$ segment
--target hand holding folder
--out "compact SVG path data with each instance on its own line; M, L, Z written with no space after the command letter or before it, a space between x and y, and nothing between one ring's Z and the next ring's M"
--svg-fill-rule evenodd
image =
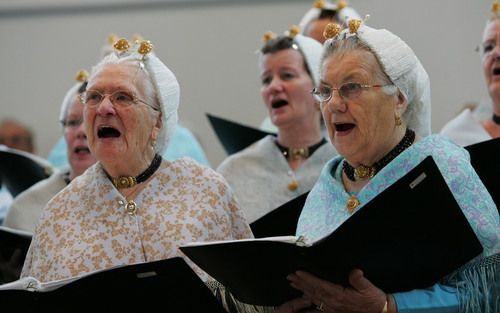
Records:
M330 234L315 242L308 242L306 237L278 237L249 240L194 244L181 247L182 251L201 268L229 289L238 300L250 304L276 306L301 295L290 286L285 276L298 270L307 271L322 279L348 286L348 273L358 267L372 283L388 293L428 287L481 253L482 247L448 187L432 158L428 157L415 168L364 206Z

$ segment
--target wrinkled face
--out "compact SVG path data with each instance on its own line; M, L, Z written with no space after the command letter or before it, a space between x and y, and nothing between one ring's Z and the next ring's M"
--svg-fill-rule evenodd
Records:
M326 39L323 35L324 30L327 24L337 21L331 21L333 20L326 18L322 18L324 19L318 19L314 20L308 25L306 30L304 34L309 37L315 39L321 43L325 43Z
M134 160L143 159L145 155L151 154L152 146L151 142L157 138L161 124L158 112L154 111L151 107L141 102L138 102L128 106L123 106L111 103L109 95L121 91L141 99L145 99L144 88L144 82L147 78L145 73L137 67L136 63L123 63L119 64L107 64L96 73L87 86L87 91L94 90L106 95L98 105L92 106L85 104L84 115L84 121L90 149L97 159L101 161L120 162L127 162L127 160Z
M312 79L307 72L304 65L304 59L301 53L293 49L288 49L274 53L266 54L261 57L260 66L261 91L264 102L267 108L272 122L279 128L286 127L304 120L305 119L317 119L319 124L319 116L318 112L315 108L316 103L311 93L313 87L313 83Z
M83 105L80 101L78 95L75 95L69 108L64 125L64 136L67 146L67 154L69 163L75 176L79 176L89 167L96 162L95 158L91 155L88 145L83 122Z
M481 46L483 71L489 93L491 97L495 96L500 98L500 20L495 19L486 26L483 37L482 48Z
M358 95L349 99L340 98L338 91L334 91L331 99L321 104L322 112L331 140L338 152L346 158L348 162L354 166L361 165L370 165L385 155L390 149L393 144L389 139L394 137L395 129L395 113L402 115L404 109L397 91L390 96L379 87L363 88ZM332 88L337 88L346 83L359 83L367 85L385 85L390 82L377 77L385 77L381 75L377 75L373 73L382 73L380 66L371 52L359 50L355 50L348 53L327 57L322 64L320 89L322 85Z

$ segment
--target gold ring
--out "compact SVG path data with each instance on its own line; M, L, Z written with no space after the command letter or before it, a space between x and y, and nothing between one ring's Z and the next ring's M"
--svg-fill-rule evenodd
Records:
M321 303L315 308L319 311L324 312L325 310L324 304L323 302L319 302Z

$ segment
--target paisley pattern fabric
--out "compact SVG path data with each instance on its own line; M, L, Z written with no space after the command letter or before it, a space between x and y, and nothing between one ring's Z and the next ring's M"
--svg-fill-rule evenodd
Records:
M440 135L432 135L420 140L402 153L373 177L369 183L357 194L360 204L355 210L361 210L364 205L416 166L426 157L431 155L439 168L447 184L482 244L484 249L483 253L485 256L494 254L500 250L500 240L499 236L500 222L497 209L490 195L471 165L468 152ZM304 235L308 241L314 241L329 234L351 216L345 207L350 194L345 191L342 182L331 177L330 172L333 167L337 168L344 160L340 156L329 161L323 170L318 182L309 195L299 220L297 228L297 235Z
M183 256L178 247L183 244L196 241L231 240L252 237L251 231L224 179L210 168L200 165L188 158L181 158L172 163L164 161L147 185L134 199L138 208L135 214L130 215L124 210L127 201L106 176L100 163L95 164L53 198L44 209L34 235L22 272L21 276L32 276L43 282L67 278L119 265L159 260L179 256ZM185 258L203 280L208 279L206 275Z
M362 210L364 205L416 166L427 156L432 156L459 205L476 234L483 247L483 253L468 263L469 270L458 270L447 278L443 278L443 282L422 290L415 290L393 294L398 308L398 312L404 313L443 312L497 312L485 308L498 306L494 291L488 297L484 291L498 285L498 262L488 261L484 264L483 260L497 260L500 247L500 219L496 205L471 165L468 152L440 135L432 135L420 140L402 153L373 177L369 183L356 194L361 203L355 210ZM300 217L297 228L297 235L304 235L307 241L316 241L332 232L351 216L345 206L349 196L339 178L343 157L337 157L329 162L323 170L318 182L310 193ZM330 174L332 167L337 174L335 179ZM404 203L401 203L401 210L404 210Z

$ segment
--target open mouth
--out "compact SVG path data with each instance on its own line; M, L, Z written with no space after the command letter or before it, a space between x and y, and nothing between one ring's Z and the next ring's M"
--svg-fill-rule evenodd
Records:
M493 75L496 75L494 76L499 75L500 75L500 67L496 68L494 68L493 71Z
M335 130L339 132L343 132L348 131L354 128L355 126L355 124L349 123L335 123L334 126L335 126Z
M73 151L75 152L73 153L80 154L90 154L90 151L88 147L84 146L77 146L79 147L75 147Z
M121 136L121 133L116 129L112 127L108 126L104 126L99 128L97 134L99 139L100 138L116 138Z
M275 109L282 107L286 105L288 105L288 101L281 99L279 100L273 101L271 105L272 108Z

